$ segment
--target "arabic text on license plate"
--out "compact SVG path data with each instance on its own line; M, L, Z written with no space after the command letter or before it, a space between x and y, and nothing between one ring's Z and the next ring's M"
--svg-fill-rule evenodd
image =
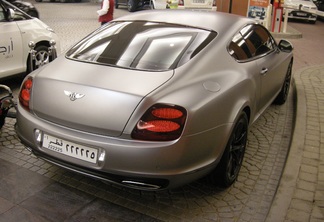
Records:
M43 138L43 147L53 151L56 152L72 157L82 160L87 161L92 163L96 163L98 153L97 149L84 146L57 138L49 135L45 134Z

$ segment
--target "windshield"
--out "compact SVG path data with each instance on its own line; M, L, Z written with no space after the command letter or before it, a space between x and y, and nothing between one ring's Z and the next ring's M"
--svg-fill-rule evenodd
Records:
M112 23L99 29L70 49L66 54L68 58L74 59L82 61L115 66L126 68L155 71L174 69L187 62L203 49L210 41L216 37L216 33L209 31L195 28L163 23L137 21L127 22L118 22Z

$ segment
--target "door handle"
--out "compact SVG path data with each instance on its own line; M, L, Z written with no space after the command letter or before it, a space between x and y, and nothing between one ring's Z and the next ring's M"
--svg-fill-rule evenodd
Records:
M261 69L260 74L265 75L268 71L268 69L266 68L262 68L262 71Z

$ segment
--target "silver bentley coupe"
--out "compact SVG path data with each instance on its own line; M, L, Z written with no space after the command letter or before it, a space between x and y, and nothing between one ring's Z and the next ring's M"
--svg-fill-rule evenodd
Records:
M286 40L276 41L265 27L248 18L217 12L202 12L182 10L146 10L118 18L94 31L52 62L26 76L21 86L19 96L16 131L23 144L37 156L65 168L105 181L136 189L149 190L172 189L206 176L211 185L225 188L231 186L238 176L243 160L249 128L271 103L282 104L286 101L290 86L293 60L293 46Z

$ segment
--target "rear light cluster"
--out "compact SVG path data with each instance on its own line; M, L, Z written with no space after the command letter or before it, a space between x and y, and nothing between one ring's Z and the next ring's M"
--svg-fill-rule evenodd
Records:
M29 105L31 93L33 82L33 80L30 76L29 78L25 80L22 84L21 89L19 95L19 101L22 106L26 109L29 110Z
M138 122L133 131L131 135L134 139L146 140L153 141L167 141L174 140L180 137L181 133L182 133L187 115L186 111L183 107L161 104L156 104L146 111L146 112Z

